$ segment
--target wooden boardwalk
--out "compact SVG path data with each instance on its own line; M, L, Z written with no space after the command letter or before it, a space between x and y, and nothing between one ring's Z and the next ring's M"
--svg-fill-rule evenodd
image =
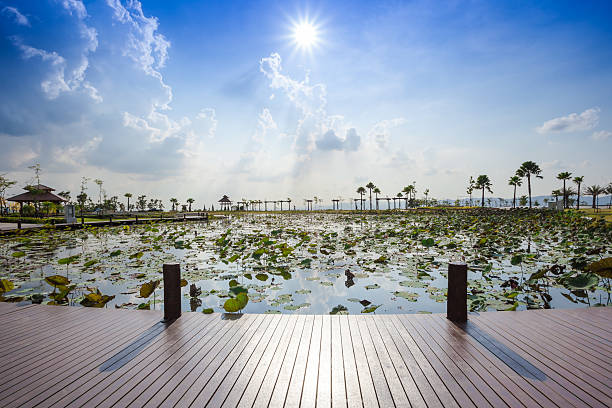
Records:
M0 304L0 407L172 407L270 406L367 407L505 407L535 406L550 407L612 407L612 308L483 313L471 316L466 325L454 325L442 315L368 315L352 316L290 315L243 315L231 320L217 314L186 313L171 325L160 323L161 313L152 311L132 311L32 305Z

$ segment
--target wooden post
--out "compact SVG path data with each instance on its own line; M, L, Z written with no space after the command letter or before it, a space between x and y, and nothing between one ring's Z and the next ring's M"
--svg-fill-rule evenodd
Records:
M447 318L454 322L463 322L467 321L467 265L464 263L449 263L448 270L448 286L447 309Z
M135 215L135 224L138 224L138 215Z
M21 220L18 220L17 225L19 230L21 230L22 226L21 225Z
M164 322L169 322L175 320L181 316L181 308L180 265L178 264L164 264L163 267L164 295Z

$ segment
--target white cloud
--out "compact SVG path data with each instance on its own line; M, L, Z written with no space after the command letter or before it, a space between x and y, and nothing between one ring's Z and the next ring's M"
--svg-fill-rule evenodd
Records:
M62 148L56 147L53 151L52 155L55 161L75 168L87 165L87 160L86 155L96 149L102 141L102 137L95 137L81 145L70 145Z
M217 126L218 122L216 118L216 113L215 109L211 108L204 108L196 115L196 119L200 119L207 123L208 123L208 137L213 138L216 134Z
M95 102L102 102L102 98L94 86L85 80L85 74L89 64L88 55L96 50L98 46L97 35L97 31L93 28L88 26L84 23L84 19L88 17L85 7L81 1L77 0L64 0L61 5L72 15L76 15L81 38L85 41L85 46L81 53L79 60L69 74L66 73L69 64L67 60L55 51L48 51L24 44L20 37L11 37L15 46L21 50L24 58L28 59L36 57L40 57L42 61L51 63L51 70L46 79L41 82L41 87L48 99L56 99L62 92L72 92L81 89L92 98Z
M14 7L7 6L2 9L2 13L6 15L10 15L14 16L14 20L17 24L30 27L30 23L28 19L25 15L21 14L18 9Z
M602 131L597 131L592 134L592 138L595 140L599 141L603 141L606 140L612 136L612 132L604 130L600 130Z
M390 134L390 130L403 124L406 123L406 119L402 118L396 118L388 120L383 120L376 123L373 127L368 133L368 137L375 142L380 149L384 149L388 146Z
M329 115L327 111L327 92L324 84L311 85L308 74L303 81L298 81L282 73L282 60L279 54L273 52L271 56L260 59L260 70L269 81L270 88L282 91L293 105L300 111L301 115L295 131L293 149L298 155L298 159L302 161L307 159L310 154L318 149L326 151L333 150L356 151L360 145L360 136L346 122L343 116L337 115Z
M572 113L566 116L556 118L546 121L540 126L536 128L536 131L541 134L553 133L570 132L590 130L598 124L600 108L595 107L586 110L580 114Z
M127 6L123 6L120 0L107 0L107 5L114 10L114 19L130 27L127 43L123 51L123 54L133 60L137 65L141 69L148 75L157 79L165 92L165 99L161 101L156 101L154 106L163 110L168 110L173 98L172 88L165 83L162 75L159 71L165 64L168 58L168 50L171 44L163 34L157 32L159 24L157 17L146 17L143 12L141 2L134 0L128 1Z

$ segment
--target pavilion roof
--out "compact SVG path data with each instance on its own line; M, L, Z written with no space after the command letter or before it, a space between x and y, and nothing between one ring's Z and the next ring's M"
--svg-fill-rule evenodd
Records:
M29 191L36 190L50 192L50 191L54 191L56 190L52 188L45 185L39 184L37 185L29 185L23 188L24 190Z
M232 202L227 195L224 195L219 201L219 202L224 203L230 203Z
M52 193L48 191L43 191L38 193L30 191L8 198L7 201L18 202L63 202L67 201L67 200Z

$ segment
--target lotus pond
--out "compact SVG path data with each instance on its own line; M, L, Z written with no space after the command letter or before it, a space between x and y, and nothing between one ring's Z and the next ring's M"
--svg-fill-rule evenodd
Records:
M603 221L594 221L575 212L484 210L438 210L373 214L323 213L240 214L207 222L161 223L130 226L90 227L80 230L44 230L0 238L0 300L99 307L163 309L163 289L160 281L162 263L180 263L183 282L183 309L207 313L239 310L250 313L417 313L444 312L446 307L446 273L449 260L464 260L469 266L469 307L471 311L585 307L611 304L610 281L612 270L612 225Z

